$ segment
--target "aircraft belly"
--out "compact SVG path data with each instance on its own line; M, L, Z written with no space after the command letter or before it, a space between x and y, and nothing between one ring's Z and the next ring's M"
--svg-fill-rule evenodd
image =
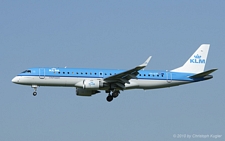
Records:
M71 87L75 87L75 84L80 81L84 80L80 78L70 77L60 77L56 78L48 77L46 78L45 79L44 86L60 86Z
M166 80L143 80L137 79L139 80L133 80L129 81L132 83L130 84L134 84L134 83L138 85L134 87L129 86L129 84L126 85L126 89L138 88L139 89L153 89L160 88L169 87L185 84L190 82L184 81L173 81L169 82Z
M134 81L130 80L129 82L131 83L127 84L126 82L125 87L127 89L132 89L139 88L138 83Z
M45 86L63 86L74 87L75 83L79 82L80 81L84 79L77 79L73 77L74 78L62 77L46 77L42 79L39 78L39 76L22 76L20 79L19 83L23 85L32 85L36 84L34 85Z

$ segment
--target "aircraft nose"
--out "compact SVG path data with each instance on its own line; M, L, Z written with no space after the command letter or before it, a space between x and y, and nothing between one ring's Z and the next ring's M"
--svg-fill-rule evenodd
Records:
M14 83L18 83L19 81L19 77L17 76L13 78L12 81Z

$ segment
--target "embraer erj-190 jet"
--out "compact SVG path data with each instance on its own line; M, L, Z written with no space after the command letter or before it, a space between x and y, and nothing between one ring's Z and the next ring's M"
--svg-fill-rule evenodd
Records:
M143 70L147 65L151 58L151 56L142 64L134 68L128 70L108 69L92 69L70 68L58 68L54 67L48 68L45 67L33 68L28 69L19 74L12 79L13 83L31 86L34 90L33 95L36 96L37 94L37 88L40 86L53 86L72 87L76 87L76 94L79 96L91 96L95 94L100 93L100 90L104 90L108 95L106 99L109 103L120 94L120 91L132 89L145 89L143 90L162 88L176 86L196 82L207 80L213 78L213 75L208 75L218 69L213 69L206 71L204 71L205 66L210 45L208 44L202 44L190 58L186 62L183 66L169 71L167 70Z

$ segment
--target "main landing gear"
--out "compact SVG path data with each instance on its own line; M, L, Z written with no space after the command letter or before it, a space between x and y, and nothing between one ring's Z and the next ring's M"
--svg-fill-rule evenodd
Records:
M30 86L33 88L34 88L33 96L36 96L37 94L37 87L39 86L35 85Z
M113 96L109 94L106 99L109 103L110 102L113 100Z
M109 103L110 102L114 99L113 98L119 97L118 96L120 92L118 90L114 90L111 95L110 93L110 89L109 91L105 91L110 94L106 97L106 99Z

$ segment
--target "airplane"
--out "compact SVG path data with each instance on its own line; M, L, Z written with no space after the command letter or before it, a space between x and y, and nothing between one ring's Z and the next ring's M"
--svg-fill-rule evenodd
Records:
M76 87L76 95L81 96L91 96L96 94L103 90L109 95L105 99L110 102L119 95L121 91L133 89L141 89L145 90L163 88L177 86L185 84L197 82L207 80L213 78L212 73L218 69L211 69L207 71L204 71L210 45L211 44L202 44L186 62L183 66L172 70L143 70L147 65L151 58L151 56L142 64L133 68L128 70L108 69L67 68L49 67L41 67L31 68L24 71L19 74L12 79L12 82L18 84L32 86L30 87L34 88L33 96L37 96L37 88L41 86L51 86L72 87Z

